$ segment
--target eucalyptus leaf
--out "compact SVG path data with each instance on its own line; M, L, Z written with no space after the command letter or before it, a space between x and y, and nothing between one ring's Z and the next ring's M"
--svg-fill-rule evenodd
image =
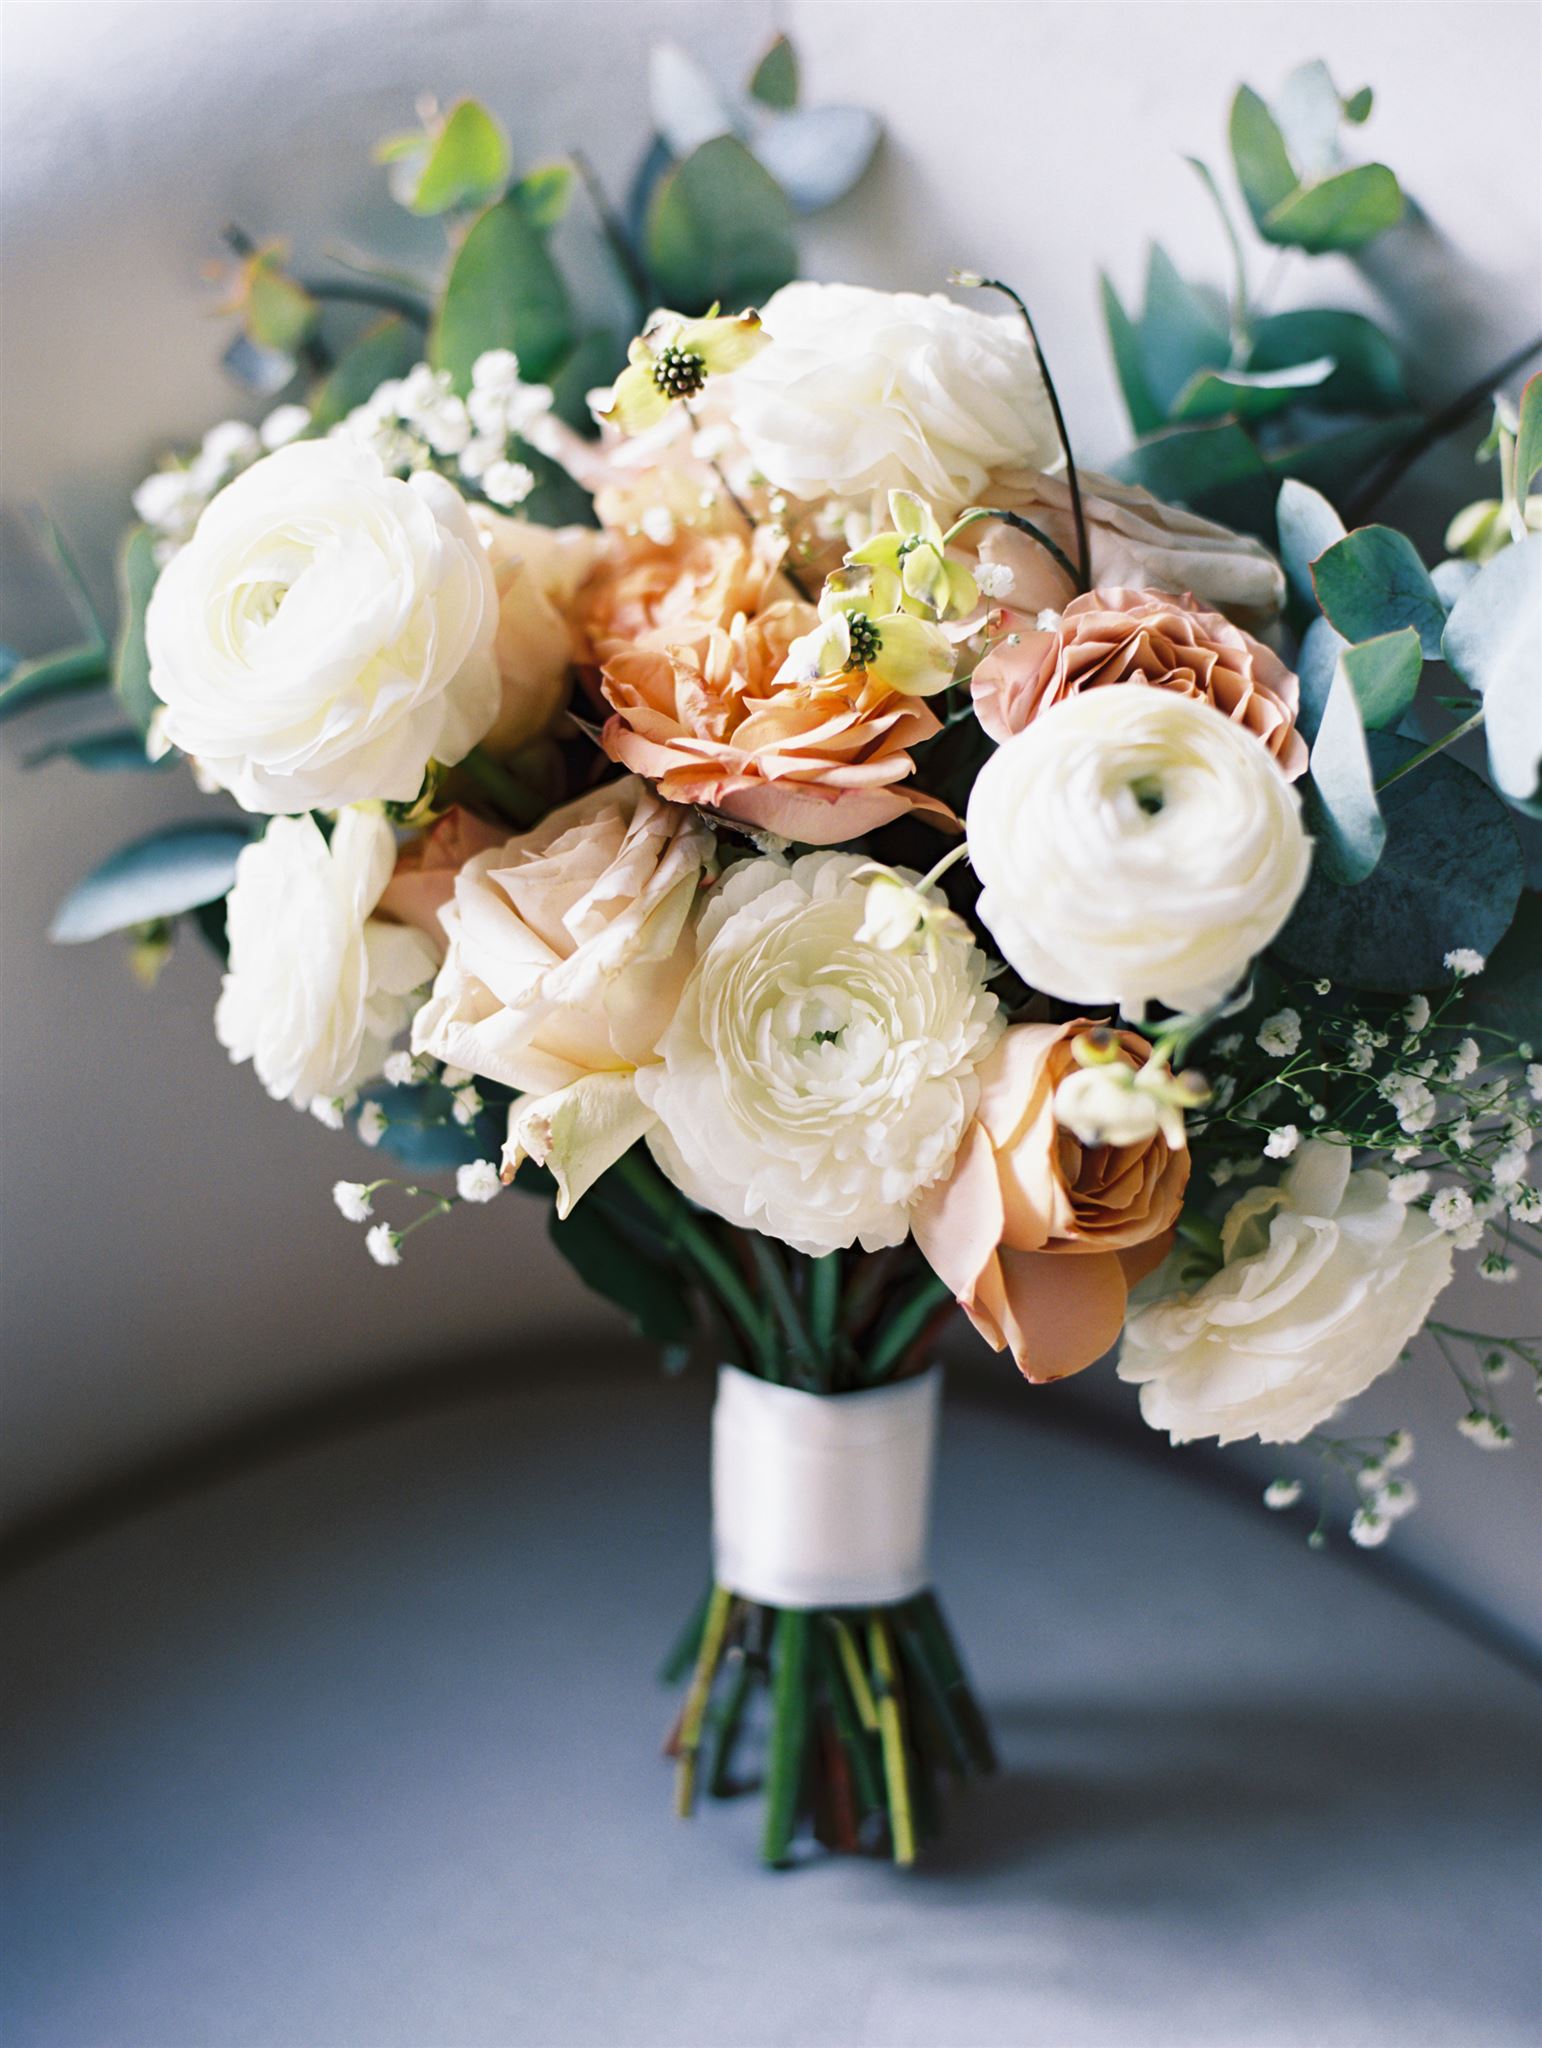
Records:
M531 382L545 381L573 346L575 331L568 293L541 234L516 195L490 206L471 226L456 255L429 336L429 359L436 368L448 371L457 392L470 390L472 364L487 350L507 347L519 356L522 374Z
M1291 157L1307 177L1316 178L1337 167L1342 160L1338 135L1344 116L1344 103L1323 61L1312 60L1297 67L1287 77L1273 102L1273 110Z
M444 1173L478 1160L498 1157L503 1137L485 1110L468 1125L457 1124L450 1113L448 1092L436 1084L393 1086L382 1083L364 1089L361 1101L376 1103L387 1121L377 1149L418 1173Z
M1166 415L1198 371L1224 369L1232 358L1229 320L1214 295L1186 283L1161 245L1153 244L1149 253L1144 310L1140 326L1141 357L1150 391Z
M1374 322L1358 314L1331 309L1300 309L1271 316L1257 324L1245 367L1251 372L1271 371L1322 357L1332 357L1335 369L1313 392L1313 406L1335 410L1391 412L1409 407L1400 359L1390 340Z
M1517 498L1524 501L1537 474L1542 468L1542 371L1530 378L1522 389L1518 405L1518 428L1515 458L1514 488Z
M759 61L749 83L749 94L761 104L782 111L790 110L797 105L799 89L799 68L793 45L785 34L778 34Z
M160 702L151 687L149 658L145 638L145 619L150 597L159 572L155 556L155 537L149 528L140 525L127 534L119 555L118 576L121 624L114 659L115 691L129 719L143 737Z
M647 265L665 302L688 314L702 313L715 301L729 314L762 301L796 274L797 260L789 202L773 178L735 137L720 136L704 144L662 178L650 202L646 238Z
M866 109L845 104L801 108L768 119L757 131L751 146L757 159L783 189L798 214L812 214L844 197L863 176L877 148L882 130L876 117Z
M159 772L172 766L174 758L170 753L154 760L147 754L143 735L131 727L54 742L26 756L26 767L34 768L59 759L70 759L78 766L91 772Z
M110 682L108 649L91 643L13 665L0 692L0 723L21 712L64 696L103 689Z
M593 329L584 333L548 381L553 394L553 409L569 426L591 438L599 431L587 403L587 392L613 382L625 364L625 349L610 329Z
M1310 751L1311 781L1308 793L1308 822L1316 842L1314 868L1338 884L1353 885L1365 881L1381 858L1387 831L1378 804L1364 726L1346 660L1356 650L1348 649L1340 658L1316 738Z
M1243 85L1234 96L1229 119L1229 140L1238 182L1255 224L1261 228L1264 219L1296 190L1299 180L1277 121L1261 97L1249 87Z
M221 366L232 379L256 395L267 398L275 396L293 380L298 371L298 359L293 353L262 346L244 331L236 334L221 356Z
M1354 530L1315 560L1312 570L1314 589L1323 612L1346 638L1355 642L1376 638L1405 626L1413 626L1426 656L1440 658L1445 609L1412 542L1395 529L1375 525Z
M680 1281L670 1268L632 1244L601 1210L592 1195L559 1221L553 1208L547 1221L551 1241L589 1288L620 1306L632 1319L643 1336L657 1343L678 1344L688 1340L692 1329L691 1306Z
M258 347L282 355L295 356L319 323L319 307L309 292L285 272L274 254L258 251L245 265L245 320L247 333Z
M1542 1049L1542 892L1530 890L1522 894L1515 917L1504 936L1488 955L1483 975L1466 986L1463 1017L1502 1031Z
M1154 432L1165 424L1164 412L1152 395L1142 359L1139 329L1126 310L1111 280L1106 273L1100 273L1100 290L1103 314L1117 376L1133 430L1138 437Z
M1261 235L1271 242L1316 253L1357 249L1396 223L1403 213L1404 198L1395 176L1387 166L1376 163L1352 167L1312 185L1303 186L1274 206L1258 224Z
M1443 956L1459 946L1491 954L1513 919L1522 888L1523 864L1514 824L1503 803L1480 777L1444 753L1382 790L1380 804L1387 835L1382 858L1369 878L1354 887L1335 883L1318 861L1301 900L1273 950L1298 972L1325 976L1348 987L1401 994L1449 982ZM1368 748L1374 774L1379 782L1420 752L1418 743L1390 733L1370 734Z
M1480 572L1481 565L1473 560L1458 557L1445 559L1430 569L1431 582L1448 611L1454 606L1458 598Z
M1394 729L1406 715L1416 695L1423 664L1418 634L1410 627L1347 648L1340 657L1339 666L1351 684L1364 726L1375 731Z
M748 136L747 120L737 100L721 90L701 65L677 44L666 42L655 45L650 52L648 68L649 103L654 128L677 160L683 160L707 141L726 135Z
M48 934L57 943L81 943L155 919L169 918L224 896L233 883L238 856L253 835L247 822L223 821L215 823L193 823L164 828L117 851L73 888L56 913Z
M1421 414L1403 413L1383 418L1363 421L1344 430L1327 432L1301 444L1271 450L1266 459L1269 469L1278 479L1297 477L1332 497L1360 483L1371 466L1402 445L1423 425Z
M480 103L469 98L456 102L429 146L420 176L406 203L412 212L424 217L487 204L502 196L512 171L512 149L508 135L496 118Z
M550 230L565 216L571 203L575 181L574 167L564 160L535 167L524 175L513 188L512 194L538 229Z
M1506 548L1488 562L1458 598L1445 625L1442 647L1446 662L1461 679L1482 697L1490 768L1497 787L1514 802L1527 805L1537 798L1542 777L1542 535L1532 535Z
M1248 433L1231 421L1213 425L1174 427L1146 439L1114 466L1117 477L1143 485L1164 501L1176 503L1256 534L1266 531L1272 519L1275 486L1268 469Z
M1324 357L1274 371L1204 370L1196 373L1175 399L1169 413L1174 422L1205 421L1228 417L1252 421L1283 410L1330 378L1336 366L1333 357Z
M1303 601L1316 606L1316 595L1311 576L1311 564L1331 546L1345 537L1346 528L1335 509L1322 494L1298 479L1287 479L1281 486L1276 508L1281 559L1294 588Z
M422 345L417 331L404 319L394 314L368 327L340 358L310 397L311 425L314 431L322 434L365 402L382 383L402 377L421 359Z
M1309 625L1296 658L1300 692L1297 726L1303 738L1310 744L1316 739L1341 656L1351 646L1320 614Z

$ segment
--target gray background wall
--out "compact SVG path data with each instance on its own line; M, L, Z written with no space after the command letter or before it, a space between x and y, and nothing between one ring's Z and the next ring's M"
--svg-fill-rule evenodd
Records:
M1159 235L1186 269L1221 277L1225 250L1183 152L1222 162L1226 104L1239 79L1270 90L1293 63L1322 54L1345 90L1371 81L1379 99L1365 145L1394 165L1429 215L1371 265L1286 265L1276 303L1323 291L1388 313L1409 342L1423 390L1445 396L1539 326L1539 13L1530 5L1042 5L1033 0L762 4L282 0L102 5L11 3L5 24L2 305L5 544L0 637L30 652L55 644L70 624L20 515L44 502L77 542L103 595L128 493L160 448L241 407L215 365L223 334L199 275L224 220L292 239L303 260L336 240L425 261L435 236L390 207L368 146L408 120L415 93L476 91L501 111L526 162L583 142L612 191L622 190L643 137L645 51L666 33L736 80L778 24L795 36L812 98L862 100L887 124L882 157L858 192L805 232L812 274L929 289L957 264L987 264L1030 293L1086 458L1117 454L1126 436L1094 309L1098 265L1135 290L1148 235ZM55 953L42 934L62 885L126 837L201 806L182 777L89 779L63 766L24 777L14 727L0 746L0 1160L4 1274L4 1513L15 1518L156 1450L318 1390L475 1347L507 1346L511 1368L544 1341L617 1329L546 1245L540 1214L511 1198L421 1234L399 1272L379 1274L329 1203L333 1178L363 1172L368 1155L264 1097L248 1072L230 1072L209 1028L216 972L191 945L145 997L112 946ZM1364 1427L1415 1423L1425 1505L1395 1541L1484 1606L1542 1637L1528 1510L1542 1453L1525 1390L1511 1388L1524 1442L1509 1459L1483 1458L1454 1437L1457 1390L1427 1358L1363 1402ZM1519 1331L1542 1323L1532 1274L1521 1289L1469 1289L1461 1308ZM604 296L603 263L580 217L562 231L591 296ZM1472 477L1465 440L1425 473L1466 494ZM1127 1403L1108 1375L1038 1399Z

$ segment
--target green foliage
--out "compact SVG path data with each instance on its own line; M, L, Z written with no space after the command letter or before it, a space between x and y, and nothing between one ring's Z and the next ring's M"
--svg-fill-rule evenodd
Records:
M759 61L749 82L749 94L761 104L785 112L796 106L799 92L799 70L796 55L790 40L783 34L778 34Z
M0 722L60 697L99 690L109 682L108 653L102 645L91 643L13 665L0 691Z
M158 572L154 536L148 528L138 525L126 535L119 557L118 578L120 609L120 630L114 657L114 684L119 700L142 739L160 702L150 686L149 660L145 639L145 615Z
M1312 564L1333 544L1345 537L1345 529L1338 514L1324 496L1300 480L1288 479L1281 487L1276 506L1276 518L1281 559L1294 590L1303 602L1316 607L1316 595L1311 573Z
M574 344L575 328L568 293L541 234L518 197L513 195L489 207L471 226L457 252L429 336L429 361L450 373L455 389L463 394L470 389L472 364L483 351L510 348L518 355L524 377L541 382L554 372Z
M1323 613L1346 639L1358 643L1411 626L1416 630L1424 654L1439 657L1446 612L1414 546L1400 531L1377 525L1355 530L1326 550L1312 565L1313 584Z
M1441 648L1449 667L1482 698L1491 773L1500 791L1519 807L1535 810L1542 780L1542 535L1533 535L1504 549L1480 569L1457 598L1444 629Z
M1404 202L1396 178L1384 164L1342 167L1337 135L1341 120L1364 121L1372 103L1366 88L1343 102L1320 62L1291 74L1274 111L1248 86L1240 88L1232 103L1229 136L1236 177L1255 225L1266 241L1315 253L1358 249L1400 218Z
M1480 777L1444 753L1382 789L1378 802L1387 831L1383 854L1370 878L1350 887L1335 881L1320 860L1290 921L1275 944L1275 953L1301 973L1326 976L1348 987L1399 993L1437 986L1450 977L1443 965L1445 953L1462 946L1490 954L1510 925L1520 897L1524 867L1514 825L1503 803ZM1390 733L1372 733L1366 742L1373 772L1380 783L1422 751L1417 743Z
M1302 186L1270 214L1260 229L1268 240L1316 253L1360 248L1399 220L1403 210L1403 195L1394 174L1383 164L1355 166L1316 185Z
M1106 273L1100 273L1100 291L1105 323L1117 376L1132 426L1137 435L1144 436L1160 428L1165 422L1165 413L1152 394L1142 359L1140 328L1127 312L1112 282Z
M1365 728L1376 731L1394 729L1412 707L1423 666L1418 634L1409 626L1347 648L1340 657L1340 667L1352 690Z
M645 1339L664 1345L678 1345L688 1341L693 1327L689 1301L677 1276L651 1252L638 1247L601 1208L593 1191L563 1220L552 1211L547 1224L552 1241L586 1286L625 1310Z
M511 195L524 209L534 226L544 231L556 226L565 215L571 203L576 175L570 163L558 161L534 168L523 176L514 187Z
M1489 955L1484 974L1466 988L1466 1005L1474 1023L1488 1024L1542 1049L1542 892L1530 890L1522 894L1516 915L1504 937Z
M376 1103L387 1120L377 1148L414 1171L426 1173L447 1172L480 1159L497 1157L502 1141L492 1116L484 1109L469 1125L461 1125L451 1116L449 1092L437 1082L392 1086L382 1083L363 1090L363 1101Z
M1246 365L1250 374L1260 374L1327 358L1333 363L1332 372L1312 390L1312 405L1335 411L1388 413L1407 409L1409 402L1399 358L1390 341L1373 322L1361 315L1338 310L1313 308L1281 313L1256 323Z
M320 310L311 295L284 270L279 253L273 249L256 250L244 266L244 307L246 334L262 349L292 358L315 330Z
M1324 874L1337 884L1361 884L1375 869L1385 847L1386 829L1377 801L1364 724L1347 661L1358 650L1346 649L1339 659L1311 754L1311 781L1306 798L1308 823L1315 841L1314 873Z
M648 210L645 253L648 267L663 299L687 314L702 314L716 301L730 314L764 299L795 275L797 266L790 205L780 187L739 141L725 134L703 144L661 180Z
M1542 371L1531 377L1522 389L1518 407L1518 424L1513 485L1516 497L1523 503L1542 464Z
M1177 400L1203 372L1226 368L1231 359L1231 333L1225 310L1216 293L1187 284L1161 246L1153 243L1149 253L1144 307L1138 330L1141 360L1149 389L1165 420L1173 417Z
M1314 393L1332 376L1336 365L1329 355L1270 371L1203 370L1195 375L1174 400L1170 415L1175 422L1184 423L1233 418L1243 421L1259 420L1288 409L1305 391Z
M403 318L393 315L370 326L351 346L313 392L309 401L314 432L325 432L366 401L383 382L404 376L420 359L422 351L417 330Z
M1253 533L1267 531L1277 488L1269 466L1250 435L1237 423L1228 421L1202 426L1170 428L1141 442L1114 466L1117 477L1142 485L1160 497Z
M388 138L376 151L377 160L393 166L392 195L409 210L423 217L484 206L502 196L512 171L512 148L502 124L481 104L468 98L458 101L444 118L426 130Z
M60 759L68 759L89 772L157 772L173 766L174 758L170 753L154 760L147 754L143 735L134 728L122 728L48 744L25 756L25 766L35 768Z
M80 943L154 920L170 918L226 895L233 881L237 858L253 834L248 821L222 820L166 827L119 850L78 883L61 904L50 928L50 937L58 943Z

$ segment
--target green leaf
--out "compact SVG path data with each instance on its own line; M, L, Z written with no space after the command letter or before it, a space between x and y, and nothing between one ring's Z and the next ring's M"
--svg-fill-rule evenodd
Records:
M576 175L570 162L559 161L533 168L514 186L512 195L524 209L534 226L543 231L551 229L564 217L571 202Z
M428 151L415 189L406 203L413 213L424 216L488 204L501 196L512 171L512 150L508 135L493 115L477 101L464 99L454 104Z
M1355 125L1361 125L1369 118L1374 102L1373 88L1365 85L1343 102L1343 109L1346 120Z
M692 1331L691 1309L680 1283L670 1269L632 1244L601 1211L592 1193L559 1222L553 1208L547 1223L552 1241L588 1288L620 1306L633 1320L644 1337L663 1345L686 1342Z
M1357 249L1396 223L1403 213L1404 196L1390 168L1375 163L1352 167L1312 185L1303 186L1276 205L1258 222L1260 233L1271 242L1316 253Z
M1399 994L1448 982L1444 953L1465 945L1489 954L1510 925L1521 893L1523 864L1514 824L1503 803L1480 777L1444 753L1382 791L1380 805L1388 836L1375 873L1355 887L1336 884L1319 862L1274 951L1297 971L1328 977L1349 987ZM1380 781L1421 751L1417 742L1379 732L1367 741L1373 772Z
M703 144L661 180L649 205L645 241L647 263L664 301L685 313L702 314L715 300L730 314L763 300L797 273L790 204L781 189L744 146L731 136L719 136Z
M1253 219L1260 228L1267 215L1297 190L1298 179L1277 122L1260 96L1245 85L1234 95L1229 122L1229 140L1238 182Z
M1445 626L1442 647L1445 660L1460 679L1482 697L1490 767L1497 788L1512 801L1527 806L1536 800L1542 775L1542 535L1531 535L1497 554L1459 595Z
M1159 497L1256 533L1265 532L1272 518L1275 484L1249 435L1235 423L1225 422L1208 426L1177 426L1143 441L1114 467L1116 476L1142 485Z
M251 839L253 830L247 822L192 823L165 828L114 853L71 891L57 911L48 935L57 943L80 943L154 919L169 918L224 896L233 883L238 856Z
M869 165L882 133L879 122L869 110L847 104L801 108L769 119L753 138L753 153L799 214L811 214L835 203L857 184Z
M1308 819L1315 841L1314 873L1320 870L1336 883L1354 886L1372 873L1385 846L1386 829L1377 801L1365 731L1354 686L1346 666L1351 649L1340 658L1310 758L1311 774L1307 806Z
M383 382L403 377L421 358L423 344L415 328L402 317L392 315L368 327L342 356L309 398L313 431L325 432L346 417L354 408L364 403Z
M16 664L0 692L0 723L21 712L60 697L101 689L110 681L107 648L92 643Z
M1416 694L1423 664L1418 635L1410 626L1345 649L1339 664L1350 683L1366 730L1388 730L1396 727L1409 710Z
M508 347L518 355L523 376L532 383L546 380L574 344L574 324L567 290L541 235L516 197L511 196L488 208L470 227L457 253L429 337L429 360L437 368L449 371L456 391L469 392L472 366L482 352Z
M149 528L140 525L127 534L119 557L118 576L121 624L114 660L115 690L130 720L142 736L148 733L150 722L161 702L151 688L149 660L145 638L145 614L159 570L154 556L155 538Z
M1489 953L1483 975L1466 986L1462 1016L1510 1034L1535 1046L1542 1046L1542 891L1524 891L1513 921L1501 941Z
M55 760L68 758L90 772L144 771L157 772L173 766L173 756L168 754L152 761L146 752L144 736L135 729L125 728L52 743L27 755L25 765L34 768Z
M1303 391L1314 391L1332 376L1335 365L1332 357L1324 357L1273 371L1204 370L1197 373L1178 395L1169 412L1175 422L1197 422L1229 417L1250 420L1266 417L1295 404Z
M797 104L799 85L798 63L792 44L785 34L776 37L759 61L749 81L749 94L761 104L780 110L789 110Z
M1331 375L1313 391L1312 405L1327 409L1392 413L1409 405L1400 360L1390 340L1373 322L1359 314L1327 309L1303 309L1274 315L1258 324L1245 367L1251 372L1272 371L1321 357L1332 357L1335 366Z
M1281 559L1294 589L1304 602L1316 605L1316 597L1310 566L1331 546L1346 536L1342 519L1323 495L1297 479L1287 479L1281 487L1276 509Z
M1100 289L1103 314L1118 379L1132 428L1138 437L1148 434L1165 425L1165 415L1152 396L1141 357L1139 330L1128 314L1112 282L1106 273L1100 273Z
M319 308L310 294L284 271L276 255L260 251L247 261L245 280L245 322L247 334L259 348L283 356L294 354L314 330L319 318Z
M497 1158L503 1140L492 1118L485 1110L464 1127L450 1116L448 1092L436 1083L398 1086L381 1083L364 1089L361 1100L377 1103L386 1119L386 1127L379 1140L379 1149L416 1172L443 1173L480 1159Z
M1141 358L1152 395L1166 415L1199 371L1222 369L1231 361L1230 323L1212 295L1187 284L1160 245L1153 244L1149 253L1144 311L1140 325Z
M561 365L548 379L553 395L553 410L569 425L591 437L597 433L597 427L586 401L587 391L613 382L625 364L625 352L612 329L592 329L583 334Z
M1295 660L1300 687L1297 728L1309 745L1317 737L1341 656L1351 645L1319 614L1309 625Z
M1423 423L1421 414L1407 413L1363 422L1342 431L1326 433L1300 445L1272 451L1265 459L1276 479L1299 478L1332 497L1362 480L1372 465L1403 444Z
M1515 456L1514 489L1517 497L1524 502L1536 473L1542 469L1542 371L1531 377L1522 389L1518 406L1518 431Z
M1356 642L1372 639L1409 625L1416 630L1424 654L1439 658L1446 613L1412 542L1395 529L1379 525L1357 529L1328 549L1312 566L1313 585L1322 610L1346 639Z

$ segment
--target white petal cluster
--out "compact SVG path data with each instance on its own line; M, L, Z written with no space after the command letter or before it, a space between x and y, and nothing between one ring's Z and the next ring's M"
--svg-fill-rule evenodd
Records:
M1308 1141L1279 1185L1251 1189L1233 1205L1222 1230L1224 1265L1193 1291L1166 1292L1163 1272L1138 1288L1119 1354L1119 1377L1140 1386L1143 1419L1178 1442L1214 1436L1223 1444L1254 1436L1268 1442L1296 1442L1391 1367L1452 1275L1451 1241L1421 1212L1394 1199L1385 1176L1373 1170L1352 1171L1349 1147Z
M774 487L803 500L867 500L899 488L919 493L943 522L978 496L993 468L1015 463L1041 469L1055 460L1057 445L1047 397L1030 342L1018 317L981 314L938 295L884 292L851 286L797 282L781 288L762 308L762 326L771 341L733 375L729 416L758 473Z
M343 440L294 443L255 463L210 502L192 539L165 568L152 596L146 624L152 687L164 704L164 734L249 810L273 812L336 807L370 799L413 800L430 759L458 762L482 736L498 711L499 682L493 647L499 613L493 575L462 498L438 476L391 477L373 453Z
M1311 854L1296 794L1257 739L1205 704L1165 690L1121 683L1063 701L1002 745L979 773L967 808L970 858L983 883L979 912L1009 962L1030 985L1062 1000L1117 1005L1136 1018L1151 1000L1185 1011L1220 1001L1285 922L1307 878Z
M215 1013L215 1033L234 1061L250 1060L268 1093L302 1108L329 1108L381 1073L391 1042L408 1022L414 992L433 977L437 955L421 933L371 916L391 874L395 857L394 835L382 817L351 809L340 816L330 842L310 817L280 818L240 854L227 906L229 961Z
M700 919L698 961L659 1049L663 1063L638 1074L639 1093L660 1121L648 1140L661 1167L690 1198L736 1224L764 1232L815 1256L859 1242L868 1251L902 1242L915 1196L948 1170L977 1100L976 1066L1000 1033L996 1000L985 988L986 961L962 927L940 926L934 950L886 950L858 937L866 915L870 866L855 856L823 851L789 863L770 855L731 868Z

